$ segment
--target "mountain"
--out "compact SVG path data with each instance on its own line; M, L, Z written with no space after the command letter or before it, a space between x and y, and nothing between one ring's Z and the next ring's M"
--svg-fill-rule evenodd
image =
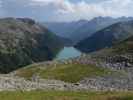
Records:
M34 62L38 62L47 60L51 60L56 54L63 46L63 45L60 41L60 37L59 37L55 35L50 31L46 28L33 20L28 18L2 18L4 19L0 19L0 72L2 73L6 73L16 69L25 65L30 64Z
M87 20L78 20L80 21L66 22L49 22L43 23L45 26L53 32L62 37L70 38L71 36L71 34L69 33L71 33L75 30L80 27L84 24L88 22Z
M85 20L78 20L80 21L66 22L49 22L43 23L45 26L46 27L52 31L52 32L56 33L56 35L66 38L71 39L72 40L71 36L72 36L71 32L72 33L83 25L87 23L89 21Z
M94 34L95 32L100 31L100 30L105 28L109 26L118 22L124 21L133 20L133 18L131 17L122 17L118 18L104 17L97 17L93 19L89 21L87 21L89 22L83 25L75 31L72 33L71 32L72 37L71 35L72 38L71 39L76 43L77 43L82 40L85 39L85 38L90 36Z
M102 49L106 47L109 47L115 44L116 43L126 39L127 38L133 35L133 20L131 21L126 21L117 23L103 29L95 33L91 36L79 42L75 47L79 49L84 52L90 52Z
M59 36L57 37L61 37L59 39L61 44L62 43L64 46L65 47L71 47L73 44L72 40L70 39Z
M62 23L58 22L54 23L55 22L51 23L44 23L45 26L54 32L58 34L57 35L64 37L66 37L72 40L73 42L73 44L75 44L84 39L87 37L91 36L94 33L115 23L123 21L133 20L133 18L131 17L122 17L118 18L104 17L95 17L97 18L93 18L93 19L88 21L86 20L81 20L73 22Z

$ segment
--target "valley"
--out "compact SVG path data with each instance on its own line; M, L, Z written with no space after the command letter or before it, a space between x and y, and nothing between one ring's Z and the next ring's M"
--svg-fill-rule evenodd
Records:
M1 93L0 96L5 96L4 92L9 96L13 93L19 95L18 98L25 98L25 93L29 93L28 97L29 96L34 97L33 94L41 93L40 96L45 96L41 94L43 93L48 94L48 100L52 100L49 94L54 98L55 94L59 99L61 94L67 94L66 98L70 98L67 100L73 100L72 96L80 100L85 100L89 98L93 100L99 96L103 100L123 100L123 98L129 98L129 100L132 100L133 82L133 47L132 49L133 41L133 21L129 21L129 20L115 23L94 33L90 36L85 39L74 45L70 39L59 36L48 29L43 25L38 23L31 19L25 18L5 18L0 20L0 73L0 89ZM98 93L108 94L104 96ZM93 91L94 95L90 95ZM85 98L83 94L87 94ZM118 94L113 94L114 91ZM62 97L61 100L63 99L66 97ZM59 92L59 98L57 95ZM21 97L22 93L24 96ZM4 27L2 26L4 23ZM11 97L14 98L15 96Z
M0 100L133 100L133 11L133 0L0 0Z

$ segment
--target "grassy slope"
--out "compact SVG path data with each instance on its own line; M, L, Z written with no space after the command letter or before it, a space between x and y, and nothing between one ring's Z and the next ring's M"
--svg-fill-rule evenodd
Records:
M47 79L54 79L61 80L66 82L70 82L74 83L79 81L86 77L90 77L101 76L113 73L116 73L107 69L102 68L93 66L94 65L88 65L72 64L65 65L61 64L63 65L58 65L55 67L52 66L46 67L42 65L36 65L35 67L35 65L23 68L23 69L18 70L16 74L19 76L24 77L29 79L30 78L35 74L37 74L41 77Z
M97 52L94 52L95 55L107 55L105 56L110 55L114 55L118 54L116 55L121 54L132 54L133 52L133 36L125 40L120 42L120 43L114 45L113 47L109 48L105 48Z
M55 91L46 91L48 92L42 91L37 91L23 92L18 91L14 92L0 92L0 100L133 100L133 92L72 92L68 91L70 92L64 91L66 92L62 91L63 92Z
M133 39L132 37L132 41L128 40L124 41L118 45L113 47L112 49L114 49L112 51L116 53L122 54L127 53L133 53Z

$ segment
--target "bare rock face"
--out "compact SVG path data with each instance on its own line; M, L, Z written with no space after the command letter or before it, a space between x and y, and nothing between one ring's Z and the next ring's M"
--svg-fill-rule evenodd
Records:
M34 20L26 18L16 18L18 19L12 18L3 18L5 19L0 19L0 72L2 73L6 73L16 69L25 65L30 64L33 62L38 62L47 60L51 60L56 54L63 45L60 42L60 38L55 35L46 28L34 21ZM56 45L57 44L59 45Z

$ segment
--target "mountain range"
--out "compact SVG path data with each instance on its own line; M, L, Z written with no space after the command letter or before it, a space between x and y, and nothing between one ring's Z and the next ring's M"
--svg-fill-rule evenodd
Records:
M81 20L73 22L51 22L43 23L45 26L53 32L57 34L59 36L61 36L72 40L73 44L75 44L94 34L95 32L100 31L100 30L109 26L118 22L124 21L133 20L133 18L131 17L122 17L118 18L106 17L98 17L94 18L90 20Z

